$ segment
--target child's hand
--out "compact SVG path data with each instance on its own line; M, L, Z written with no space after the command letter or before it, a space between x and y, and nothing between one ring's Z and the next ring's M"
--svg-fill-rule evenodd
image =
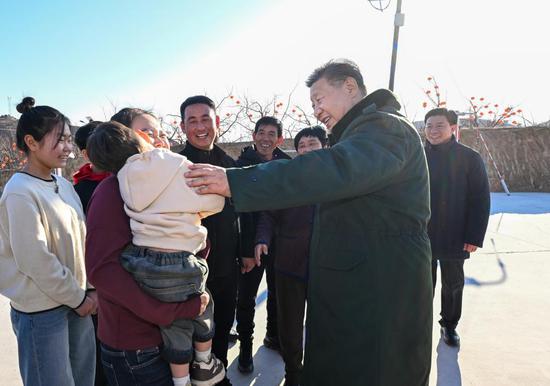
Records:
M203 314L205 311L210 300L210 297L208 293L205 292L200 295L201 305L200 309L199 316Z

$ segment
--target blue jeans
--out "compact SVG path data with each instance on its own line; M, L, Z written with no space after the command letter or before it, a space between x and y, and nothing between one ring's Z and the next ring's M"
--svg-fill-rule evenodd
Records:
M13 329L17 338L20 371L24 385L29 386L93 386L95 373L95 342L94 331L91 317L80 317L72 309L62 306L51 310L35 313L23 313L11 308L11 318Z
M101 359L104 371L110 386L173 386L172 376L168 362L164 361L161 357L159 347L155 347L132 351L125 351L117 350L103 344L101 344Z
M145 292L163 302L185 302L191 297L205 292L207 278L209 270L205 260L185 251L175 252L169 252L155 251L147 248L129 244L120 256L121 265L131 274Z

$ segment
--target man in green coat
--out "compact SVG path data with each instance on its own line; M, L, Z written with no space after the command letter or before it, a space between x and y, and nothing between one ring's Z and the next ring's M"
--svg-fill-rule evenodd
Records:
M216 193L231 197L238 212L279 209L317 203L311 247L303 386L408 386L427 385L431 362L432 306L431 257L427 226L430 215L428 172L422 144L416 130L399 112L400 105L391 91L379 90L368 95L360 72L356 64L347 60L331 61L314 71L307 81L315 115L332 133L332 147L289 160L276 161L248 168L226 170L208 165L197 165L187 175L189 185L196 187L199 193Z

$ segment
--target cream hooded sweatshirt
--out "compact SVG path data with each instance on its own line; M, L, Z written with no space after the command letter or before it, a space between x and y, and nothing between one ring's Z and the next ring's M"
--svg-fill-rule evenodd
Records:
M192 163L183 156L165 149L155 149L130 157L125 165L118 173L120 192L125 204L125 211L129 215L134 245L153 248L185 251L195 254L206 246L207 229L201 225L201 219L221 211L226 200L220 195L199 195L185 183L184 174Z

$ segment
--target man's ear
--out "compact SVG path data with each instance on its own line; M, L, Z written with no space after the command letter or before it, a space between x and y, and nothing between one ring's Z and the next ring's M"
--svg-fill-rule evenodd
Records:
M284 141L284 137L281 135L282 136L278 137L277 142L277 146L280 146Z
M216 122L216 129L219 129L220 127L220 121L221 123L219 115L216 115L215 124Z
M186 133L186 129L183 119L180 123L180 127L183 133L186 134L188 133Z
M34 151L38 150L40 146L39 142L37 142L33 136L29 134L28 134L24 136L24 141L30 151Z
M353 77L347 77L345 81L344 82L344 86L346 90L347 91L351 94L353 95L357 93L359 89L357 82Z
M87 150L82 148L81 153L86 162L90 162L89 155L88 157Z

